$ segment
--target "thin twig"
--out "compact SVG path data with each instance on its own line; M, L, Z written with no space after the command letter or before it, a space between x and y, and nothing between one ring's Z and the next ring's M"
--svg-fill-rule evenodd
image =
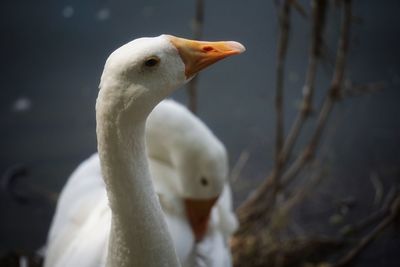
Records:
M275 201L276 194L279 190L279 183L282 167L279 157L283 146L284 130L284 110L283 106L284 92L284 69L285 61L289 39L290 27L290 13L292 0L284 0L279 12L279 35L277 45L276 81L275 107L276 113L276 133L274 170L270 176L265 181L258 190L255 191L238 209L238 213L241 213L258 201L258 199L262 198L266 190L272 188L273 194L268 199L268 206L271 207ZM263 210L269 207L262 207L263 206L257 206ZM259 214L255 211L257 208L253 208L255 214Z
M312 3L312 39L309 51L309 60L306 74L306 78L303 90L303 96L300 110L285 141L285 143L280 158L283 166L290 156L295 143L305 122L310 115L313 109L313 98L317 68L319 59L321 55L323 40L323 33L326 15L326 0L314 0Z
M320 111L317 121L315 129L308 145L292 164L282 179L284 184L288 183L297 176L297 175L303 168L314 156L330 114L334 105L341 95L342 86L344 77L347 53L348 53L349 40L351 21L351 0L344 0L343 15L341 26L339 42L336 58L335 68L331 84Z
M248 151L247 150L243 150L245 151L242 151L238 159L234 165L231 171L230 180L233 184L234 183L239 179L240 175L248 160L250 155Z
M285 60L287 52L287 48L289 39L290 25L290 0L284 0L279 15L279 32L280 32L277 45L277 53L276 76L276 92L275 99L276 121L276 132L275 155L275 168L279 169L278 165L279 161L278 159L283 145L284 131L284 111L283 107L284 91L284 72Z
M247 208L253 205L261 199L268 198L268 201L274 201L276 195L281 188L280 183L283 168L285 167L288 157L298 136L304 122L311 110L314 83L318 58L320 55L326 8L325 0L319 1L314 0L313 4L312 39L309 55L309 61L307 69L307 77L303 92L303 107L299 112L300 114L296 120L284 144L283 143L283 89L284 67L284 61L286 54L288 38L290 27L290 22L289 18L290 12L290 4L294 1L285 1L282 7L279 15L280 33L278 44L276 74L276 96L275 100L276 112L276 132L275 155L275 161L274 168L270 175L263 183L238 209L238 213L242 213L245 210L251 210ZM268 196L268 191L272 189L272 196ZM268 205L273 206L270 202Z
M366 93L372 93L380 91L385 88L385 83L381 82L377 82L375 83L366 84L358 85L353 85L349 84L345 85L339 93L341 98L346 97L353 97L362 95ZM313 150L308 150L306 149L284 174L282 180L281 187L285 186L293 180L302 169L303 165L307 163L313 156L314 153ZM330 102L321 109L321 115L324 119L321 120L323 121L328 117L331 108L333 107L329 105L334 103ZM283 156L283 160L287 160L287 154ZM283 148L283 154L287 153L285 147ZM301 123L301 121L297 119L296 123ZM290 133L288 139L292 139L291 135ZM295 137L296 133L293 132ZM292 127L296 129L296 126ZM289 142L294 142L293 140Z
M335 267L339 267L348 266L363 249L372 241L387 227L398 217L400 210L400 196L397 196L393 202L390 208L390 214L377 225L370 233L360 240L360 242L346 255L340 260L339 260L337 264L333 265Z
M265 214L272 208L277 192L296 176L310 160L314 154L320 139L322 131L326 124L328 116L329 115L333 105L336 101L340 92L344 74L345 60L347 54L351 13L350 5L345 5L350 7L349 8L345 8L341 27L341 31L339 45L337 52L336 64L331 85L321 110L316 124L316 128L309 144L306 148L293 163L283 176L281 185L278 181L280 180L280 171L282 167L282 161L276 164L272 172L269 176L253 194L239 207L237 211L240 220L252 220L252 218L260 218L261 214ZM307 103L311 99L309 91L307 94ZM314 37L314 40L317 40L323 37ZM313 41L316 43L320 42L320 41Z
M383 184L379 176L376 172L372 172L370 175L370 179L375 191L374 201L373 204L374 206L378 206L380 203L382 199L384 192Z
M383 217L390 211L390 207L396 197L398 193L398 192L397 188L393 187L392 187L389 192L390 193L387 193L382 206L379 210L371 214L362 220L352 225L348 225L342 228L340 231L342 235L356 234L362 231L373 224L377 221Z
M308 16L308 15L305 9L302 4L300 4L297 0L293 0L292 3L292 4L294 8L303 18L307 18Z
M55 205L58 199L58 193L48 190L42 186L37 185L31 181L25 181L22 186L23 190L20 189L21 185L18 186L18 180L22 178L29 178L29 169L27 166L18 164L10 167L6 170L0 179L0 188L7 192L12 198L12 199L21 204L26 204L30 202L33 198L37 197L41 197L46 199L50 204Z
M193 37L196 41L202 38L203 25L204 17L204 0L196 0L196 11L195 18L193 24ZM188 90L187 88L188 96L188 108L195 114L197 111L197 91L198 79L199 75L196 75L188 84Z
M293 192L291 196L287 197L286 200L279 205L279 209L273 210L278 214L270 216L272 217L269 229L272 232L276 232L275 235L281 229L278 229L287 226L282 223L282 218L279 217L285 216L288 217L292 210L300 204L312 191L319 182L324 175L323 169L315 172L304 186L297 188L295 192Z
M386 87L384 82L378 82L365 84L357 85L352 85L350 81L346 81L345 85L341 93L341 97L355 97L369 93L377 92L382 90Z
M270 177L273 181L273 192L272 200L274 200L277 193L281 187L280 182L283 168L284 168L302 127L312 110L312 100L318 59L321 53L322 39L326 13L326 0L314 0L312 7L312 38L309 55L309 61L307 69L306 81L303 90L303 96L302 107L297 118L294 123L283 145L283 111L280 110L282 103L278 102L284 100L279 98L283 96L283 88L278 88L284 84L277 83L277 94L276 102L277 118L277 133L275 155L275 164L274 169ZM279 78L283 79L283 62L280 66L280 61L278 60L277 69L277 82L279 81ZM266 190L269 188L268 183L270 182L265 182L258 191L258 195L264 195ZM281 36L285 36L284 32L290 30L288 25L286 29L283 22L281 22ZM283 48L278 51L278 59L281 58L279 52L283 50ZM278 42L278 44L283 45L282 42ZM291 22L287 18L287 23ZM287 43L283 44L287 47Z

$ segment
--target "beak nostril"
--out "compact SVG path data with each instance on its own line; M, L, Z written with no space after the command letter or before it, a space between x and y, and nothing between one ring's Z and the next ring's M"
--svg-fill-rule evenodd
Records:
M202 50L205 52L209 52L215 49L211 46L204 46Z

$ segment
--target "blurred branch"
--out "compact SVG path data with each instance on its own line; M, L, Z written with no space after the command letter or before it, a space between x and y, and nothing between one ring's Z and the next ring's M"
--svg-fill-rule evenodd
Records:
M344 77L347 53L348 53L349 39L351 23L351 0L344 0L343 11L343 16L341 26L339 42L336 57L335 67L330 87L323 103L317 120L315 129L308 145L292 164L283 176L283 183L286 184L295 178L297 175L310 160L314 157L324 129L334 105L341 95L342 87Z
M313 109L313 99L315 83L316 73L319 59L321 55L321 51L323 42L323 33L326 15L326 0L319 1L315 0L312 3L312 39L309 54L309 60L306 74L306 78L303 90L303 96L300 110L286 139L280 158L283 166L290 156L295 143L305 122L310 115Z
M257 218L260 213L264 212L273 206L277 192L281 189L280 182L283 170L302 127L311 110L317 64L321 51L322 38L326 14L326 5L325 0L314 0L312 8L312 40L309 52L309 60L305 85L303 91L303 96L302 107L296 120L284 144L283 141L283 94L284 60L286 53L289 30L289 25L290 3L294 1L285 1L280 12L280 36L278 42L278 57L276 69L276 97L275 102L277 118L276 123L275 165L272 172L263 183L238 209L239 216L246 217L253 213ZM255 204L258 202L264 202L264 206ZM272 195L269 193L272 188Z
M35 197L41 197L47 200L47 202L53 205L57 204L58 197L58 193L48 190L31 182L26 182L19 181L29 177L30 173L29 168L24 165L18 164L10 167L5 171L1 177L0 182L0 188L10 195L13 200L20 204L28 204L33 201L34 201Z
M236 182L238 178L239 178L242 171L248 160L250 155L248 151L247 150L243 150L240 155L234 166L231 171L230 180L232 183Z
M359 222L355 224L351 225L347 225L340 230L341 234L344 235L356 234L362 231L373 224L380 219L386 215L390 210L390 208L398 193L398 192L397 188L393 187L392 187L387 195L381 208L377 211L373 213Z
M276 111L276 131L275 154L275 163L274 170L272 173L258 189L244 202L237 208L237 213L243 226L243 220L252 221L252 217L256 216L257 217L273 206L276 194L279 190L279 183L280 171L282 168L279 158L283 144L284 132L284 112L283 108L284 86L284 68L289 38L290 26L290 13L292 0L284 0L280 7L277 1L277 5L279 8L279 35L277 45L276 81L275 109ZM273 194L271 195L265 192L272 188Z
M196 41L202 38L203 27L204 15L204 0L196 0L196 10L195 17L193 23L193 37ZM188 96L188 108L195 114L197 111L197 91L198 79L199 75L196 75L188 84L188 90L187 88Z
M333 267L340 267L349 266L350 264L361 251L372 241L399 216L400 210L400 196L397 196L394 200L390 206L390 211L389 215L384 218L370 233L360 240L360 242L346 255L335 264L334 263Z
M380 91L384 89L385 87L385 83L383 82L369 83L370 84L353 85L350 81L346 81L344 85L343 89L341 93L341 97L354 97L363 95L367 93L372 93Z
M326 91L310 138L300 154L290 162L292 152L307 121L313 112L313 101L318 67L323 58L324 49L323 35L328 5L328 0L311 0L311 37L305 81L303 89L301 106L286 138L284 138L284 68L289 37L290 23L289 19L291 6L295 9L296 0L277 1L279 9L279 31L276 72L276 96L275 100L276 118L276 128L275 160L273 170L258 188L238 207L237 213L241 226L232 239L232 244L233 257L235 266L330 266L341 267L347 265L381 232L397 218L400 211L400 196L393 190L386 196L382 208L357 224L344 227L350 233L358 232L369 226L376 225L369 234L360 239L359 243L335 265L331 265L326 262L326 258L338 253L337 249L332 249L323 256L320 246L312 251L319 257L313 257L304 253L309 248L304 244L294 247L303 253L298 256L291 250L285 251L285 244L289 243L293 244L294 239L289 236L291 212L297 205L303 201L314 186L324 174L315 170L309 171L317 160L316 156L323 134L327 127L330 115L336 103L344 97L351 97L381 90L384 86L380 83L361 85L354 85L344 80L347 60L351 26L353 21L351 0L341 0L336 1L341 11L340 31L332 77L330 84ZM293 181L306 167L309 175L295 187L289 187L289 183ZM378 179L372 179L376 190L376 200L381 200L382 192L382 185ZM344 238L339 243L344 245ZM345 233L342 229L342 239Z
M375 195L373 204L376 206L381 202L383 196L384 190L382 182L380 179L379 175L375 172L372 172L370 175L370 179L375 191Z
M282 223L282 221L289 222L289 217L293 209L303 202L305 198L309 195L324 175L324 170L320 169L315 171L311 177L304 186L298 188L289 196L281 203L279 204L279 208L273 210L278 214L272 214L271 218L271 222L269 226L269 231L277 233L280 229L289 224L290 223ZM283 219L279 217L285 217Z
M276 121L276 131L275 154L275 168L279 170L279 157L283 145L284 131L284 111L283 107L284 89L284 70L285 60L287 52L287 48L289 39L290 25L290 4L292 1L288 0L284 0L281 8L279 14L279 34L277 46L277 53L276 76L276 88L275 99ZM279 177L279 175L276 175L275 178Z
M292 3L292 4L294 8L303 18L307 18L308 16L308 15L305 9L302 4L300 4L297 0L293 0Z

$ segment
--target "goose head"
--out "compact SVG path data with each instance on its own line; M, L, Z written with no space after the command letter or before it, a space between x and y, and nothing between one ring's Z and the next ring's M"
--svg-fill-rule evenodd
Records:
M113 52L107 59L100 83L100 92L99 97L107 104L103 105L108 109L124 110L128 117L132 118L132 114L129 114L129 108L134 101L135 104L134 113L138 116L145 119L155 105L194 76L201 70L218 61L231 55L238 54L246 50L241 44L233 41L213 42L195 41L177 37L170 35L162 35L157 37L136 39L124 45ZM107 114L114 114L108 110Z
M192 78L200 71L210 65L229 56L239 54L245 51L244 46L237 42L230 41L210 42L190 40L169 35L162 35L157 37L136 39L122 46L113 52L106 61L100 83L100 89L96 105L96 111L97 121L109 126L97 125L97 135L102 139L116 139L118 143L122 135L126 141L132 139L133 131L140 124L144 126L147 117L152 109L163 99ZM202 238L207 228L207 224L212 205L216 202L223 183L210 181L222 181L226 174L226 166L213 166L210 159L210 155L204 152L205 157L200 160L202 166L198 172L201 176L194 176L191 170L182 166L182 175L188 179L193 178L199 183L195 185L186 184L182 186L197 194L194 198L186 198L187 206L187 212L197 240ZM225 156L225 152L222 148L219 153L211 154L211 158ZM103 129L118 129L116 134L107 132ZM208 198L207 202L197 201L204 197ZM99 154L101 151L100 146L105 145L105 142L99 143ZM203 171L204 168L212 171Z
M201 142L193 142L191 147L192 153L187 153L187 157L178 162L185 163L179 166L179 173L181 177L183 192L182 191L187 216L195 237L196 241L201 241L206 234L212 209L227 182L228 174L228 162L226 149L222 143L210 132L204 133L201 138ZM196 158L190 158L191 155Z

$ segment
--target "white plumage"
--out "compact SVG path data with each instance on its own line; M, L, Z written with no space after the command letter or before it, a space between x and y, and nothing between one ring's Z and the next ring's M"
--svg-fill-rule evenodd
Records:
M176 146L178 139L165 146L171 138L159 135L164 132L152 132L151 119L147 127L151 172L155 175L154 183L162 204L167 224L172 236L168 234L150 179L145 150L145 121L151 109L160 101L194 73L216 61L212 55L197 55L193 52L205 45L221 49L218 53L224 56L241 53L244 49L240 44L232 42L210 43L195 42L170 36L138 39L116 50L107 61L101 81L101 88L96 107L98 146L100 161L97 153L85 161L73 172L61 194L49 236L45 262L45 266L177 266L173 243L183 266L229 266L229 251L226 245L226 239L236 226L236 221L231 211L231 201L229 188L226 183L226 153L222 145L209 131L208 135L215 145L216 154L222 163L216 165L210 176L205 190L198 190L188 182L187 170L181 164L182 159L191 160L189 156L179 159L180 153L167 151L168 146ZM225 192L212 212L210 225L203 240L199 243L194 242L189 222L185 221L182 197L192 197L195 192L194 198L217 196L225 186ZM165 147L164 153L154 153L156 147L150 148L154 138ZM194 57L210 58L208 63L200 67L190 61ZM212 256L221 261L195 259L199 255ZM166 105L175 106L184 111L185 109L173 102L167 100ZM200 182L194 178L200 187L205 187L200 176ZM225 253L228 258L219 257ZM203 124L196 123L206 128Z
M194 262L207 262L207 266L231 266L229 247L227 243L228 239L237 227L237 221L232 209L232 202L230 188L227 179L227 158L225 150L222 144L202 122L181 105L171 100L164 100L154 109L148 118L146 129L146 138L148 146L149 164L155 189L159 197L178 257L184 266L196 266ZM75 231L84 238L86 249L82 249L87 260L91 254L93 258L101 259L104 255L111 219L111 213L106 200L106 193L101 175L100 164L97 153L82 163L69 179L60 196L57 211L53 221L49 235L49 243L56 239L62 239L62 230L68 236L75 235ZM183 201L184 196L198 198L211 191L213 196L220 195L223 188L222 194L212 211L208 233L201 242L196 243L186 216ZM200 183L200 177L207 174L210 183L206 187ZM158 142L164 142L164 153L158 153ZM185 171L191 168L192 175L183 177ZM191 180L182 185L182 177ZM183 163L177 162L174 167L173 156ZM183 165L190 167L183 170L176 169ZM63 254L64 246L62 241L59 249ZM174 144L168 149L166 143ZM207 165L202 162L207 160ZM195 161L189 161L194 157ZM190 185L190 189L185 188Z
M166 216L167 223L175 244L178 255L182 263L203 260L209 266L231 266L230 253L228 242L229 237L237 229L237 221L232 209L232 201L230 187L227 180L228 174L228 165L227 154L224 146L214 135L205 124L183 106L172 100L164 100L155 108L148 118L146 130L146 137L150 161L150 167L156 191L159 196L161 204ZM185 211L184 198L195 199L208 199L220 196L212 211L207 232L204 238L199 242L195 242L190 227ZM197 266L192 264L186 266Z

